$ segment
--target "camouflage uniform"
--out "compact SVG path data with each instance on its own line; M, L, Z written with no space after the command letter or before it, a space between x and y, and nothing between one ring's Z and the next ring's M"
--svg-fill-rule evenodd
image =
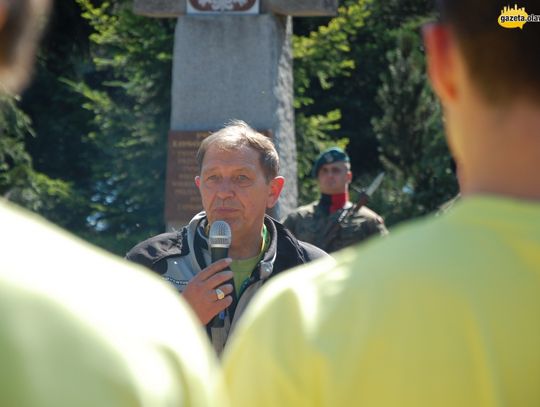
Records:
M343 216L338 228L333 227L344 212L352 210L353 204L349 201L345 207L331 214L324 208L320 205L320 201L316 201L312 203L298 208L292 213L287 216L283 223L298 239L315 245L327 252L333 252L361 241L373 235L386 235L388 232L381 217L367 207L363 206L359 208L353 216Z

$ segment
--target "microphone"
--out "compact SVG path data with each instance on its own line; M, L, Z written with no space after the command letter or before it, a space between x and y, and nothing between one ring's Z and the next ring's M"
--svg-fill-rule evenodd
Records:
M217 261L228 257L228 251L232 241L232 234L231 229L228 223L222 220L218 220L212 223L209 233L209 242L211 258L211 262L213 263ZM211 321L209 326L213 327L223 327L225 318L226 309L217 314ZM232 279L233 286L234 288L234 283Z

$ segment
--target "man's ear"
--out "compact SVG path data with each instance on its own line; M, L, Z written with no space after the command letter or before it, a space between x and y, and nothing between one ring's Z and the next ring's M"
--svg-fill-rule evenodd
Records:
M269 192L267 200L267 208L272 208L277 202L284 185L285 181L284 177L278 176L270 181L269 186Z
M195 184L198 187L196 188L200 188L200 176L195 176L194 180Z
M353 177L352 171L348 170L347 175L347 183L349 183L349 185L352 181L352 175Z
M442 103L444 105L455 100L458 94L456 83L456 61L455 61L457 46L455 39L449 27L443 24L438 24L434 23L423 27L423 38L426 51L427 65L427 70L432 86Z

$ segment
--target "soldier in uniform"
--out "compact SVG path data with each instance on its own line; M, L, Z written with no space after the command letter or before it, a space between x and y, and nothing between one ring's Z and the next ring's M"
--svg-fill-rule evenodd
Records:
M382 217L365 206L356 207L349 199L349 185L352 179L352 174L350 170L350 158L341 148L333 147L321 153L314 163L312 171L312 175L317 179L321 195L319 200L298 208L284 219L283 224L299 239L313 244L328 252L334 252L363 240L373 235L386 235L388 232L384 224Z

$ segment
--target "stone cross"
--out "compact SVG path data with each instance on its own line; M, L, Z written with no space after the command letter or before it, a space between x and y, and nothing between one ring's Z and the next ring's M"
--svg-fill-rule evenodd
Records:
M171 132L169 136L166 218L167 227L177 227L187 222L201 207L195 187L191 185L195 171L193 157L196 145L207 132L216 130L232 119L244 120L253 127L270 135L275 143L281 162L281 173L287 180L274 216L279 218L294 209L297 203L297 178L293 99L292 54L291 44L292 28L291 16L324 16L336 14L338 0L134 0L134 13L154 17L177 17L173 58Z

